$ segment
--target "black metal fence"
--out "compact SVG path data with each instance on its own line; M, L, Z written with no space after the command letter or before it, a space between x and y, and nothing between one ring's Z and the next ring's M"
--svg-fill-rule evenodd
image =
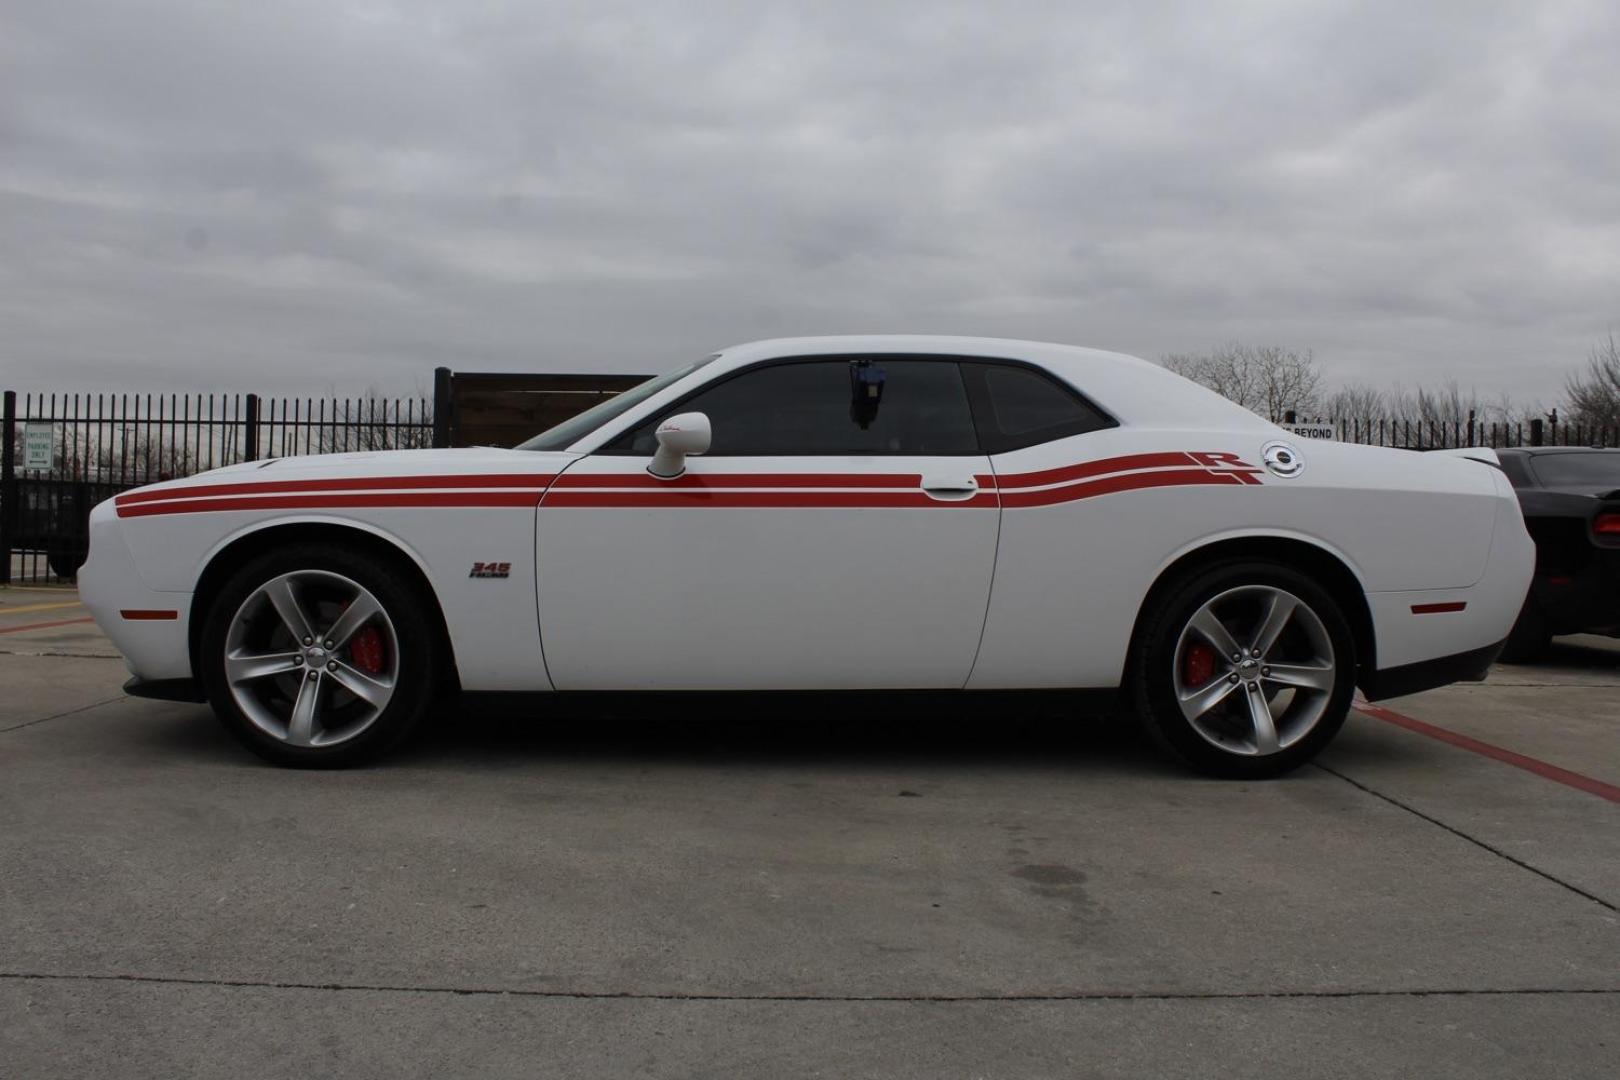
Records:
M61 582L73 577L88 551L87 519L95 504L130 488L243 462L298 455L470 445L511 445L645 379L645 375L462 373L437 368L432 398L261 397L255 394L18 394L4 391L3 433L0 437L0 584Z
M19 395L4 393L2 460L0 464L0 584L16 581L39 583L70 579L84 560L88 543L86 523L93 506L123 490L232 464L293 455L413 448L433 445L434 404L426 399L267 398L252 394L205 395L61 394Z
M1482 420L1472 415L1465 419L1447 420L1421 420L1386 418L1297 418L1291 413L1284 417L1285 424L1302 424L1333 427L1333 439L1360 444L1417 449L1445 449L1477 446L1495 448L1534 446L1620 447L1620 426L1561 421L1555 409L1545 417L1508 422Z

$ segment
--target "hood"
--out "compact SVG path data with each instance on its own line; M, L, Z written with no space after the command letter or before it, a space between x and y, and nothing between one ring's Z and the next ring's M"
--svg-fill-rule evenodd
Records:
M328 477L451 476L486 473L558 473L581 455L560 452L521 451L498 448L458 448L454 449L422 449L341 453L276 458L237 464L143 487L140 491L159 491L220 484L301 479L307 477Z

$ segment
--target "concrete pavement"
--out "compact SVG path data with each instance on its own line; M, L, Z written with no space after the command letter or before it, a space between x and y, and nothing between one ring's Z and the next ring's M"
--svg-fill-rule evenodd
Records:
M236 749L203 708L121 698L122 667L82 625L0 638L0 1076L588 1075L929 1076L1609 1076L1620 1038L1620 805L1369 717L1356 716L1318 767L1274 783L1228 784L1185 775L1114 729L1013 716L841 717L784 727L762 716L449 716L421 743L376 769L327 774L274 770ZM1620 647L1583 638L1540 669L1500 668L1483 687L1450 688L1390 704L1400 711L1614 783L1620 775Z

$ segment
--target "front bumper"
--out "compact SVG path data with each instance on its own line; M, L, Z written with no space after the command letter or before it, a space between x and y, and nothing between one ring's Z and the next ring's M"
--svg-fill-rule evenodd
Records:
M192 593L153 590L140 575L110 501L98 506L91 514L89 558L78 573L79 596L97 623L125 659L127 668L140 680L191 679L189 628Z

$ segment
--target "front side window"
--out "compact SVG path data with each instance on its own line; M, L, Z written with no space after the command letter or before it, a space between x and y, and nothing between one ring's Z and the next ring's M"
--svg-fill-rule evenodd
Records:
M516 449L534 451L562 451L604 424L625 413L638 404L718 358L717 354L699 361L688 364L625 390L518 445Z
M702 412L711 420L712 441L708 456L844 455L879 454L961 455L978 453L972 414L959 365L950 360L893 360L880 357L866 358L861 376L852 380L853 358L781 362L748 370L700 391L614 441L604 451L650 456L657 448L654 431L660 421L675 413ZM883 388L876 404L858 404L858 386L870 386L875 372Z

